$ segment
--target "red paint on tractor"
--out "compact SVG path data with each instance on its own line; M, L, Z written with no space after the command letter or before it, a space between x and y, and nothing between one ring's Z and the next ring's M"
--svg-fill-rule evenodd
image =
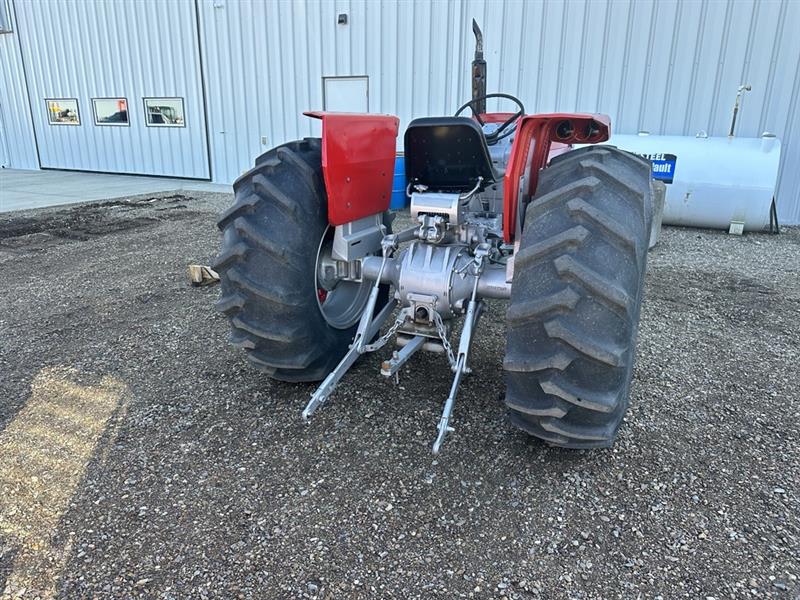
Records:
M491 124L496 123L503 123L512 117L517 113L499 112L493 113L484 113L480 114L480 121L477 122L483 121L483 123Z
M569 144L565 144L557 142L552 142L548 155L547 164L554 158L571 150L573 148Z
M484 113L480 115L480 119L487 124L502 123L506 122L509 118L513 117L515 113L501 112L496 113ZM552 142L547 161L548 163L551 159L572 149L571 145L569 144L558 142Z
M306 116L322 120L322 167L328 199L328 220L331 225L340 225L388 210L390 201L396 151L396 139L400 122L398 117L387 115L321 112L304 112Z
M610 118L606 115L556 113L524 116L519 119L511 152L504 178L504 199L503 228L504 240L508 243L513 243L516 231L518 208L521 199L528 199L534 194L537 186L539 171L544 168L551 157L551 148L555 143L560 145L596 143L607 141L610 134ZM522 177L529 166L528 189L520 190ZM553 154L564 152L562 148L553 148Z

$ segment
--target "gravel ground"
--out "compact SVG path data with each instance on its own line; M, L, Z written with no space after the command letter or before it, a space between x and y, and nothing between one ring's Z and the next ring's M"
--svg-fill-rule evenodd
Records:
M383 353L358 364L308 427L299 415L314 386L274 383L250 368L226 342L227 322L212 309L219 289L187 286L186 264L211 261L219 242L214 215L231 201L230 195L194 193L7 214L0 217L0 467L0 588L7 597L55 594L64 598L434 598L613 598L800 597L800 374L800 230L735 237L720 232L667 228L650 258L631 408L614 449L586 452L554 450L512 429L502 407L503 303L491 304L473 353L475 375L466 381L455 408L455 430L437 460L429 452L450 378L442 357L416 357L396 387L377 373ZM55 406L64 406L68 416L41 417Z

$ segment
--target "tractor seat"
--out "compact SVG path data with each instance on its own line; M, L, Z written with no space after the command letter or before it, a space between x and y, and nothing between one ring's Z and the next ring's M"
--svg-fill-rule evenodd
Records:
M447 116L414 119L409 125L404 135L405 169L409 183L418 183L426 185L433 191L461 193L473 190L479 177L483 178L480 189L501 179L502 175L496 171L492 162L482 128L472 118Z

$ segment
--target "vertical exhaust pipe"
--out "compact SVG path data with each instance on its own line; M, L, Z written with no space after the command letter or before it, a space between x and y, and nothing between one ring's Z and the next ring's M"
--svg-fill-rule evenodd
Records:
M474 57L472 64L472 100L486 96L486 64L483 53L483 36L480 28L473 17L472 23L472 27L476 42ZM477 113L482 114L486 112L486 102L483 100L474 104L473 107Z

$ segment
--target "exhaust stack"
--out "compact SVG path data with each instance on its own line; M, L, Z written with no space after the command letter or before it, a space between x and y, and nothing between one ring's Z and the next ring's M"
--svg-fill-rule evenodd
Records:
M472 99L474 100L486 95L486 62L483 55L483 36L480 28L473 17L472 23L472 27L476 40L474 59L472 63ZM483 101L475 103L474 108L477 113L482 114L486 112L486 103L484 99Z

